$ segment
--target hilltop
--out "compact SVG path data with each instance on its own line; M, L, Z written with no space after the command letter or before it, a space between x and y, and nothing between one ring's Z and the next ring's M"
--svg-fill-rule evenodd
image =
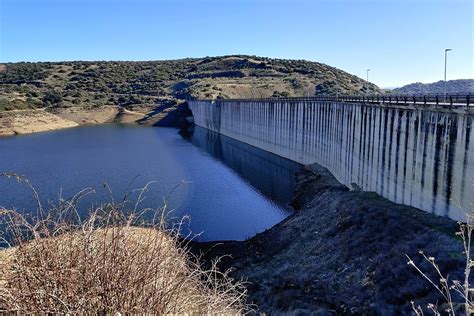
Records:
M368 88L371 93L380 91L374 84L367 85L364 80L341 70L321 63L299 60L274 59L254 56L235 55L231 56L179 59L175 60L132 62L119 62L109 61L85 62L81 61L71 62L9 63L0 66L0 111L5 110L38 108L119 106L130 108L141 105L150 106L158 106L192 98L238 98L348 94L364 93Z
M393 89L391 92L401 94L444 94L444 81L441 80L437 82L424 84L419 82L406 85L402 87ZM469 92L472 93L474 92L474 79L460 79L456 80L450 80L446 82L446 93L450 94L463 93Z

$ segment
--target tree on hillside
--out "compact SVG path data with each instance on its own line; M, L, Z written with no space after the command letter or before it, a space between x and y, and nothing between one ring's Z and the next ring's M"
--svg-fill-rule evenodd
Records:
M50 91L46 93L42 100L46 107L47 106L57 104L62 102L62 97L58 92L54 91Z

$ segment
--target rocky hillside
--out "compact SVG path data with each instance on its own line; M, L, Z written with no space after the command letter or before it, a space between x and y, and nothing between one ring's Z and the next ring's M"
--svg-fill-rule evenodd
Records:
M407 264L406 254L434 281L440 278L417 251L422 250L429 256L434 257L442 273L449 276L449 280L463 280L463 266L462 243L456 236L457 224L452 220L388 201L373 192L351 191L336 180L326 169L315 164L306 166L296 175L297 186L292 204L296 211L282 222L246 241L192 243L193 249L198 256L202 254L209 263L216 258L223 257L222 268L232 268L231 277L248 281L249 303L256 304L257 312L272 315L414 315L410 301L425 308L430 303L438 303L439 309L444 311L443 298L413 267ZM463 311L457 310L453 313L460 316Z
M288 60L236 55L237 56L212 57L163 61L129 62L55 62L33 63L8 63L0 66L0 110L21 109L45 107L57 107L118 105L128 107L139 105L161 105L169 103L176 103L179 99L196 98L242 98L261 97L306 96L326 94L348 94L365 93L367 88L371 92L378 92L379 88L373 84L367 85L364 80L341 70L324 64L300 60Z
M441 80L437 82L425 84L419 82L406 85L402 87L398 88L392 90L393 93L402 94L444 94L444 81ZM460 79L456 80L451 80L447 81L446 87L446 91L448 94L465 93L467 92L474 93L474 79Z

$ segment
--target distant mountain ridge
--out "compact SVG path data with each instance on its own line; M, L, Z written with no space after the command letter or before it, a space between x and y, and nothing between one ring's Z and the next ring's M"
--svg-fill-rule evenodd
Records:
M424 84L419 82L406 85L402 87L391 90L393 93L402 94L444 94L445 90L445 84L443 80L437 82ZM459 79L455 80L450 80L446 82L446 93L450 94L463 93L474 93L474 79Z

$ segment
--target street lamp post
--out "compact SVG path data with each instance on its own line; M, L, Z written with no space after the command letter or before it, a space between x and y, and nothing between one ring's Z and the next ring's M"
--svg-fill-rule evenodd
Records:
M450 49L445 49L445 60L444 77L444 100L446 103L447 86L447 53L452 50Z
M366 93L368 97L369 87L369 75L370 69L368 69L367 68L366 73L367 88Z

